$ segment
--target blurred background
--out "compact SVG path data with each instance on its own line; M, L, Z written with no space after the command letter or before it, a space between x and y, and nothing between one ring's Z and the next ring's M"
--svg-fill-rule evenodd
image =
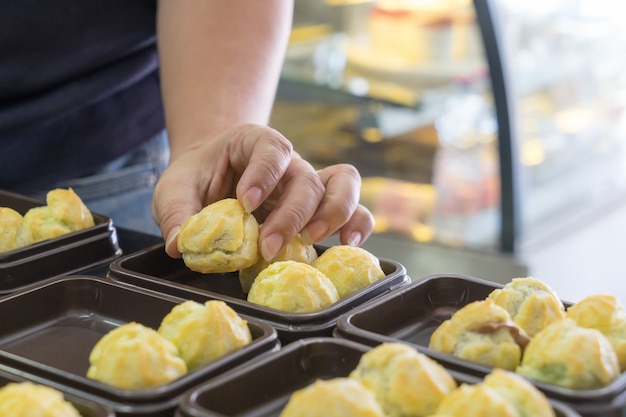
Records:
M362 201L376 216L376 233L363 245L378 255L402 262L413 279L443 272L466 274L504 283L517 276L533 275L551 284L563 299L574 301L593 292L607 291L626 299L626 271L622 264L622 235L626 230L626 27L622 0L296 0L294 23L271 124L292 140L297 151L318 167L345 162L355 165L363 176Z

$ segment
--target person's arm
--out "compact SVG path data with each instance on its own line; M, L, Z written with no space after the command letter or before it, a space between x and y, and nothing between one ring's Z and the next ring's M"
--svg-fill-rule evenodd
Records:
M190 147L196 147L230 127L245 123L267 124L269 119L291 26L293 10L292 0L226 0L160 0L158 15L158 44L161 66L162 85L167 127L171 142L173 160Z
M297 154L289 140L267 125L271 111L290 30L293 7L291 0L160 0L158 16L158 44L161 66L164 107L172 151L169 165L157 184L153 200L153 214L166 240L166 251L171 256L181 256L176 247L177 232L184 221L210 203L228 197L235 197L263 223L259 237L259 249L265 259L269 260L300 231L305 240L315 244L338 231L342 242L358 245L368 237L373 228L373 218L370 212L358 203L361 177L353 166L339 164L317 171Z

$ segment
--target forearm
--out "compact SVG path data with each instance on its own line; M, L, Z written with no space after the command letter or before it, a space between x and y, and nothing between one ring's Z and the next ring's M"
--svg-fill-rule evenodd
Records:
M292 20L292 0L160 0L158 18L158 41L161 66L161 79L166 121L172 148L172 158L176 158L183 150L196 147L231 126L244 123L266 124L269 119Z

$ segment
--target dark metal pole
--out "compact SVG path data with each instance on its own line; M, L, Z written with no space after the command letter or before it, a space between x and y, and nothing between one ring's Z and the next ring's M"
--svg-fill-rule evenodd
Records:
M514 104L510 95L510 86L507 80L509 73L507 69L499 23L494 11L493 0L473 0L489 69L497 121L498 125L498 136L501 201L501 223L500 246L501 251L514 254L516 250L516 242L519 237L520 225L520 215L519 197L520 193L519 180L519 162L516 138Z

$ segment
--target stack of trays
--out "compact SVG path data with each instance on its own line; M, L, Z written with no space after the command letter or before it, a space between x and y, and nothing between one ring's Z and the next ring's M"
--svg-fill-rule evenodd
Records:
M467 374L481 377L490 372L490 368L435 351L428 348L431 335L440 324L452 316L457 310L471 302L484 299L495 289L504 285L468 276L455 274L429 276L358 307L339 318L334 335L371 346L386 342L396 342L400 341L411 344L419 351L436 360L446 368ZM626 406L626 373L622 375L607 387L593 390L572 390L536 381L532 382L550 398L559 400L569 405L583 416L594 417L622 417L622 411ZM572 305L564 301L564 306Z
M234 369L194 388L184 394L175 417L278 416L294 391L305 387L319 379L328 379L347 376L357 365L361 357L370 347L344 339L323 337L302 339L283 347L280 351L269 354L245 366ZM557 417L581 417L575 411L560 402L550 400ZM458 373L450 372L458 383L476 383L481 379Z
M287 313L248 302L240 284L238 273L216 274L202 274L189 270L181 259L173 259L166 255L164 245L160 244L144 250L119 258L112 262L109 269L108 278L112 281L200 302L215 299L225 301L238 313L250 316L269 324L277 330L281 343L286 344L301 338L331 336L340 315L363 303L410 283L410 279L406 274L404 266L392 260L380 259L381 266L386 275L384 278L320 311L311 313ZM317 247L318 253L322 252L324 248Z
M241 315L248 323L253 339L250 344L207 365L199 368L166 385L152 389L133 391L120 389L86 378L89 365L89 355L95 344L112 329L132 321L157 329L163 319L182 299L123 286L103 279L87 276L69 276L44 281L27 289L6 296L0 300L0 365L1 375L18 375L23 379L51 386L71 395L110 408L118 416L171 417L183 393L200 383L267 353L279 349L280 345L275 328L252 318ZM98 416L93 413L82 416Z
M21 289L46 278L66 275L89 269L95 266L109 263L121 254L115 229L110 218L92 212L95 225L92 227L40 242L10 252L0 253L0 295L7 294ZM0 190L0 207L9 207L23 215L31 208L45 205L45 202L8 192Z

